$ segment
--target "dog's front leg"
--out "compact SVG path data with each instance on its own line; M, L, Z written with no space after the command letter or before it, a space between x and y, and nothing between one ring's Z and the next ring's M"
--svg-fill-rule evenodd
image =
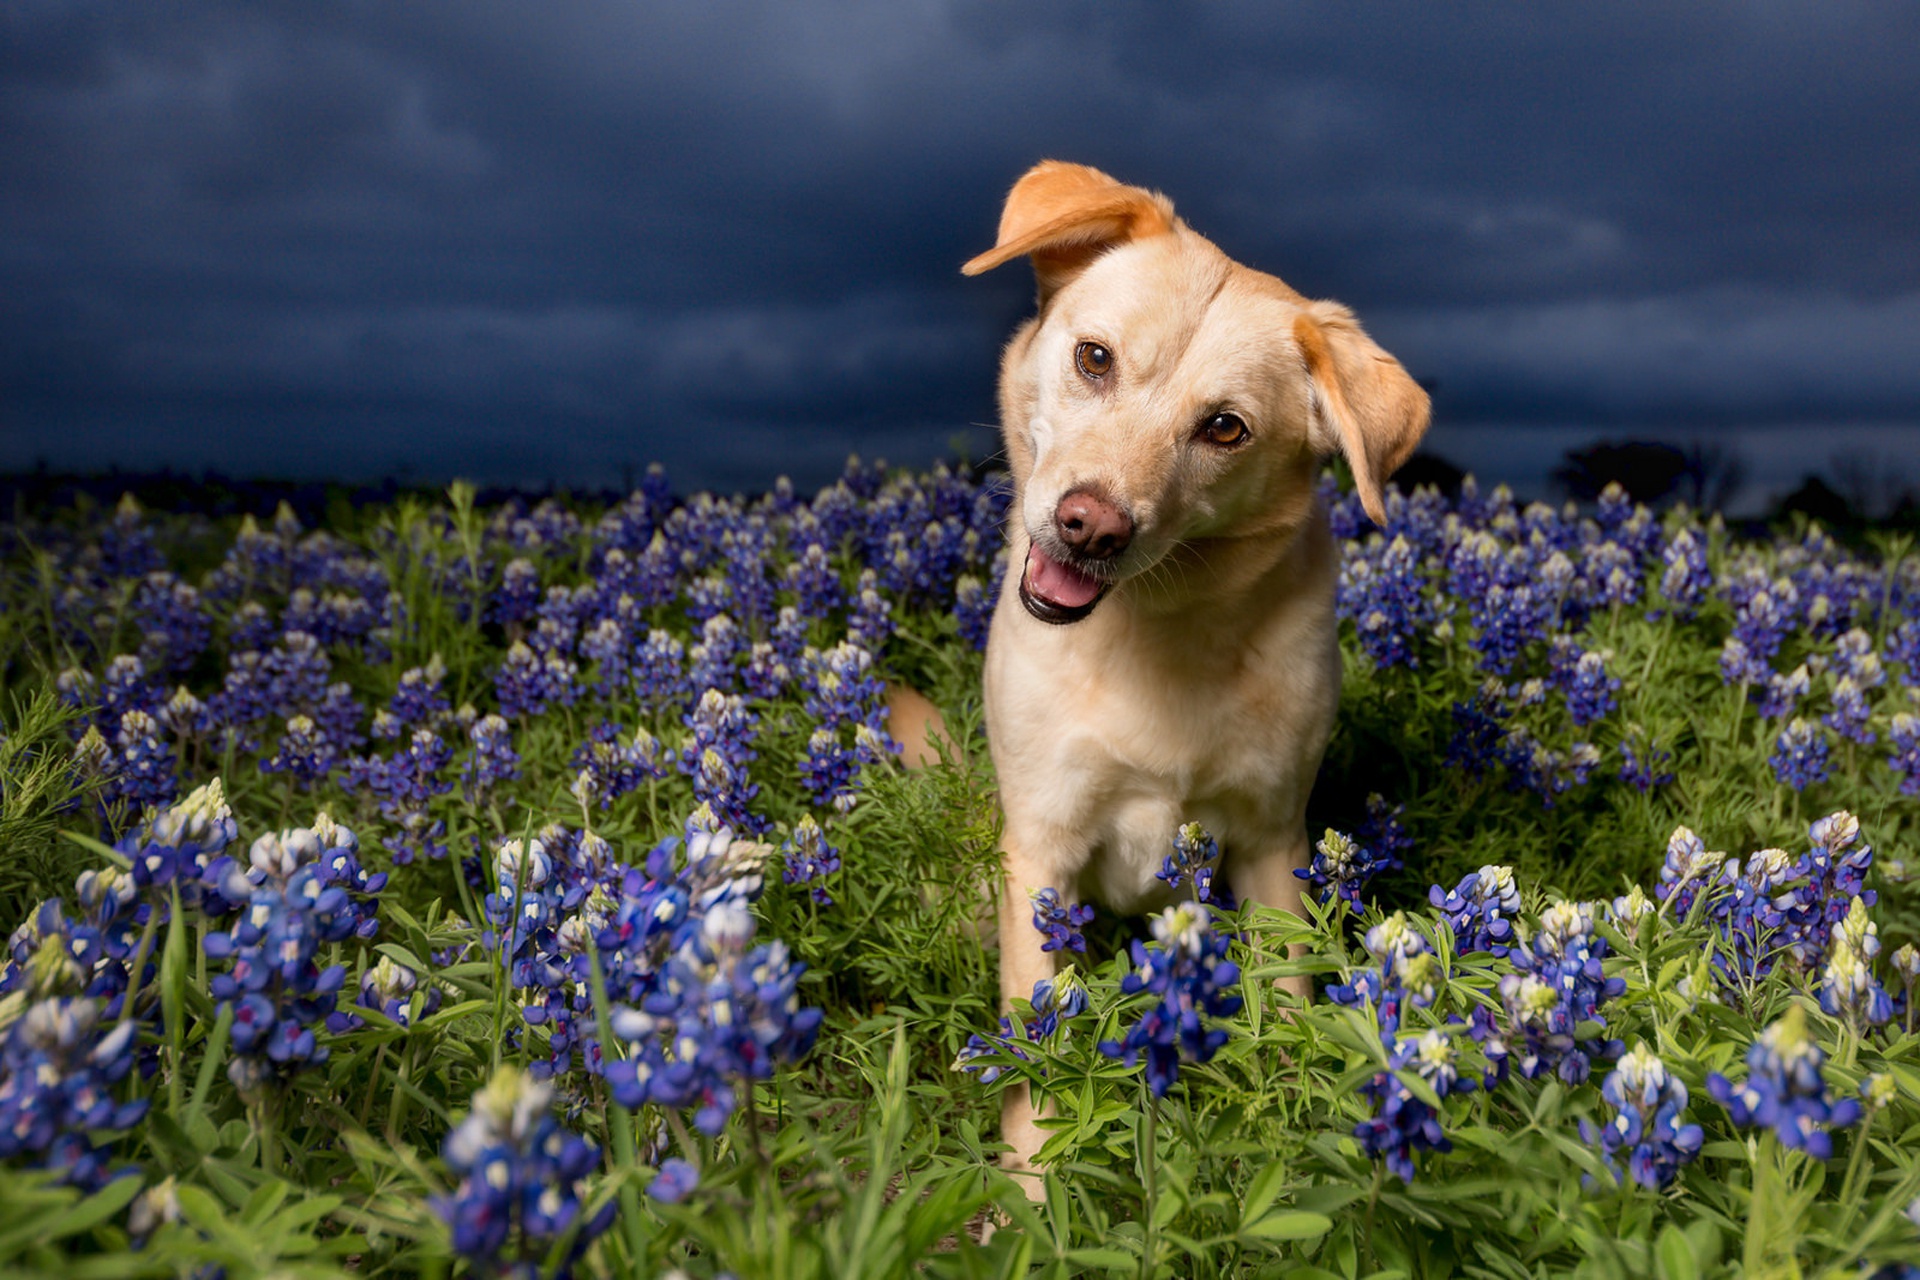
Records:
M1021 852L1022 846L1009 838L1004 856L1005 872L998 914L1000 978L1003 1012L1012 1018L1014 998L1031 999L1035 983L1054 977L1057 971L1055 954L1043 949L1044 935L1032 925L1031 893L1046 886L1047 873ZM1029 1085L1023 1082L1010 1086L1003 1095L1002 1138L1012 1149L1002 1156L1002 1167L1019 1179L1029 1198L1038 1201L1045 1191L1041 1175L1034 1162L1047 1134L1039 1127Z
M1302 887L1305 882L1294 874L1295 870L1308 868L1311 858L1307 837L1303 827L1243 856L1237 851L1231 854L1226 870L1229 883L1237 899L1243 903L1251 902L1304 917ZM1304 1002L1312 997L1312 978L1302 974L1279 979L1277 985L1297 996ZM1305 944L1294 944L1289 951L1296 959L1307 952Z

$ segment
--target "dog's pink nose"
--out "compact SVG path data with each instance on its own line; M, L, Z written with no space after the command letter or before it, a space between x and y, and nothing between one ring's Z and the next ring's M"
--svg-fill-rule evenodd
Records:
M1056 510L1057 534L1070 550L1087 559L1104 560L1118 555L1130 544L1134 524L1126 512L1100 495L1086 489L1076 489L1063 497Z

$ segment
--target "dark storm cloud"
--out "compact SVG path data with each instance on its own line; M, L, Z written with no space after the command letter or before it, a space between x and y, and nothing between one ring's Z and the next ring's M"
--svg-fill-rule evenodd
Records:
M1199 230L1313 295L1341 297L1436 391L1436 445L1491 429L1583 424L1616 432L1920 423L1920 155L1902 136L1920 111L1913 11L1896 5L1528 6L1473 15L1441 6L572 4L119 6L27 3L0 12L0 384L5 386L3 465L143 465L606 481L659 456L686 482L752 486L784 469L817 481L849 447L922 461L992 416L993 356L1031 287L1020 269L962 282L956 265L989 242L1005 186L1040 155L1082 159L1169 193Z

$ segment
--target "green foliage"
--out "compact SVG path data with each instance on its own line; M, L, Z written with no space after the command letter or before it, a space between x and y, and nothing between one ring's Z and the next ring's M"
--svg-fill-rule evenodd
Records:
M850 814L814 810L796 777L810 724L798 697L763 702L755 776L774 845L816 811L843 857L824 906L769 865L760 928L808 964L800 995L827 1015L813 1054L758 1086L724 1130L709 1138L655 1107L628 1113L585 1075L557 1082L562 1122L602 1148L588 1203L617 1205L617 1221L577 1266L593 1275L1051 1277L1846 1276L1919 1253L1920 1040L1905 1023L1871 1032L1820 1013L1807 977L1784 968L1753 989L1715 999L1707 958L1724 944L1703 915L1605 931L1625 992L1605 1006L1606 1035L1649 1046L1687 1088L1706 1146L1670 1188L1617 1187L1578 1124L1608 1121L1598 1081L1521 1080L1440 1101L1451 1154L1424 1154L1410 1184L1368 1159L1352 1135L1389 1060L1371 1009L1293 1001L1275 982L1305 974L1338 982L1368 964L1345 910L1238 917L1242 1008L1224 1048L1155 1101L1134 1069L1098 1051L1142 1006L1121 988L1140 921L1101 920L1080 968L1092 1002L990 1086L952 1067L971 1035L991 1033L1000 1015L991 949L1000 821L981 726L978 659L947 614L896 606L899 628L881 662L941 705L949 733L940 762L921 771L876 767ZM677 749L685 731L676 711L594 697L514 725L523 776L484 800L455 791L432 802L456 858L394 867L375 939L331 944L349 990L384 956L432 977L442 1001L404 1026L369 1011L364 1029L329 1038L333 1056L283 1089L246 1097L229 1083L233 1026L209 993L204 922L181 913L140 941L164 1032L142 1046L157 1069L118 1086L152 1108L113 1148L126 1175L90 1196L0 1162L0 1272L54 1275L440 1275L464 1270L430 1201L452 1186L442 1144L498 1066L543 1055L546 1032L528 1024L496 958L474 945L483 909L456 856L557 823L590 826L630 863L680 827L695 797L677 772L590 813L569 794L573 754L595 722L612 717ZM1766 761L1772 741L1716 666L1731 614L1711 600L1696 621L1600 611L1579 635L1624 681L1600 746L1637 724L1673 753L1674 784L1646 794L1603 773L1547 808L1494 773L1471 780L1445 765L1454 711L1481 683L1463 628L1425 639L1418 668L1376 669L1348 632L1342 714L1314 805L1315 824L1351 828L1372 791L1402 803L1415 851L1379 892L1384 907L1406 906L1445 961L1432 1003L1408 1013L1407 1030L1444 1029L1498 1003L1499 962L1463 955L1424 909L1427 888L1489 863L1516 867L1531 919L1555 897L1605 898L1651 882L1674 826L1694 826L1715 849L1803 848L1809 819L1850 808L1880 853L1873 885L1886 949L1920 935L1920 902L1905 878L1920 820L1872 756L1845 751L1832 780L1799 794L1781 788ZM36 530L5 561L0 666L14 696L0 745L0 923L11 926L109 855L57 832L115 834L69 764L73 714L52 690L56 673L139 645L125 610L103 612L91 634L55 612L58 581ZM443 505L410 498L334 530L382 568L397 596L383 654L337 655L333 674L372 705L393 696L404 670L439 660L452 703L486 703L511 634L472 612L501 584L500 521L457 486ZM1836 1097L1884 1075L1891 1090L1824 1164L1734 1124L1705 1088L1710 1072L1741 1076L1748 1044L1791 1004L1808 1010ZM182 758L187 784L221 775L245 841L325 811L359 831L371 861L388 824L371 797L332 778L310 789L209 744ZM1044 1195L1035 1203L997 1169L999 1090L1028 1080L1051 1102ZM228 533L188 519L154 518L154 537L180 565L211 568ZM531 549L549 587L589 580L588 537ZM699 1165L700 1185L676 1205L643 1194L668 1155ZM1779 564L1778 544L1739 545L1718 530L1710 554ZM1478 1044L1454 1033L1463 1076L1488 1069ZM688 638L685 616L663 605L646 620ZM1820 641L1795 639L1782 669L1816 652ZM0 999L0 1033L21 1016L21 999Z

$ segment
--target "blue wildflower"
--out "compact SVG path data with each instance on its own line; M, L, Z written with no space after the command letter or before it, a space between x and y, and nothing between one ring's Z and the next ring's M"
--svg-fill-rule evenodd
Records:
M1515 937L1512 921L1520 912L1522 902L1510 867L1489 865L1467 875L1449 892L1434 884L1429 890L1429 902L1443 914L1453 933L1455 950L1461 954L1482 950L1502 958L1511 950Z
M1400 1081L1400 1073L1410 1072L1426 1082L1439 1097L1474 1091L1477 1082L1459 1077L1455 1061L1456 1054L1448 1032L1436 1028L1417 1035L1392 1040L1387 1071L1376 1074L1361 1090L1374 1104L1376 1114L1354 1126L1353 1135L1366 1155L1384 1159L1387 1169L1410 1185L1416 1176L1415 1155L1419 1151L1449 1152L1453 1147L1441 1128L1439 1113Z
M1157 944L1148 947L1136 939L1130 949L1134 967L1122 980L1123 995L1146 993L1156 997L1117 1041L1101 1041L1099 1051L1130 1066L1144 1058L1147 1083L1154 1097L1162 1097L1178 1078L1180 1062L1206 1063L1230 1037L1226 1029L1208 1025L1208 1020L1230 1017L1242 1007L1242 998L1233 992L1240 979L1239 967L1226 958L1228 939L1214 929L1208 907L1196 902L1171 907L1150 921Z
M1863 1112L1856 1098L1830 1099L1820 1070L1826 1057L1808 1033L1805 1011L1797 1003L1755 1040L1746 1056L1748 1079L1737 1086L1719 1072L1707 1075L1708 1093L1727 1108L1735 1125L1772 1129L1784 1145L1805 1151L1811 1157L1824 1161L1833 1155L1831 1132L1855 1123Z
M784 883L806 885L814 902L822 906L832 905L834 900L820 881L840 869L841 861L838 850L826 843L823 831L811 815L804 815L795 825L791 835L782 847Z
M1045 935L1042 951L1069 950L1084 954L1086 950L1086 941L1081 930L1094 919L1094 909L1091 905L1064 902L1058 890L1050 887L1030 891L1033 928Z
M1618 1183L1621 1175L1614 1160L1626 1151L1627 1174L1640 1186L1656 1190L1669 1186L1682 1166L1695 1159L1705 1139L1701 1125L1682 1122L1689 1100L1688 1090L1643 1043L1625 1055L1600 1085L1602 1098L1616 1113L1605 1127L1596 1130L1584 1119L1580 1122L1582 1135L1588 1142L1599 1141L1607 1167Z
M1219 853L1218 844L1199 822L1182 824L1172 840L1172 850L1155 876L1176 890L1189 876L1193 881L1195 898L1202 902L1211 902L1214 876L1216 872Z
M1317 844L1308 868L1294 870L1294 875L1307 882L1317 901L1325 903L1330 896L1338 896L1355 915L1361 912L1361 896L1367 884L1380 872L1397 868L1400 864L1399 858L1378 854L1344 834L1328 828Z
M449 1133L442 1150L447 1164L462 1180L450 1194L432 1197L429 1204L451 1229L453 1248L480 1271L541 1271L555 1242L572 1235L561 1269L565 1275L596 1237L610 1227L617 1207L611 1201L590 1218L583 1216L586 1177L596 1169L599 1154L592 1144L561 1129L550 1113L552 1089L505 1065L473 1099L471 1113Z
M0 1160L24 1159L35 1167L55 1171L61 1180L92 1192L109 1179L106 1148L95 1144L95 1135L130 1128L146 1114L148 1100L118 1101L115 1089L133 1067L138 1023L128 1018L111 1027L103 1000L83 997L55 996L32 1001L0 1037Z

